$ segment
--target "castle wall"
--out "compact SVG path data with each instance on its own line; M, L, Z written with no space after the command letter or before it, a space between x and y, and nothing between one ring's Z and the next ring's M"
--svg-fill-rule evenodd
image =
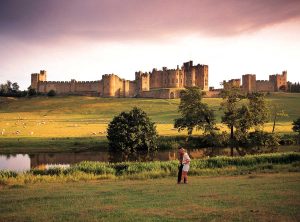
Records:
M101 81L81 81L77 82L73 80L71 81L49 81L39 82L38 87L38 92L43 93L47 93L51 90L53 90L58 94L70 94L87 95L91 95L95 94L96 95L100 95L101 93Z
M70 81L47 81L46 76L46 71L42 70L38 73L31 75L31 86L39 92L46 93L53 89L58 94L68 94L91 95L97 95L103 97L127 97L144 96L154 98L176 98L179 96L178 92L185 87L197 86L204 90L208 91L208 66L198 64L197 66L193 66L193 62L191 61L183 64L182 70L177 65L177 69L168 69L164 66L162 70L153 69L150 73L135 72L135 81L124 80L113 74L107 74L102 76L102 80L98 81L77 81L73 79Z
M257 80L256 83L256 91L261 92L274 92L274 84L273 86L272 82L265 80Z
M240 88L241 84L241 80L239 79L232 79L228 81L226 82L227 81L223 81L223 85L224 89L229 89L233 87L235 87Z
M180 91L184 89L176 88L162 88L160 89L156 89L149 91L145 91L140 94L140 97L147 98L151 98L168 99L172 99L179 98L180 96Z
M136 81L129 81L129 92L128 93L129 97L135 97L137 95L136 90Z

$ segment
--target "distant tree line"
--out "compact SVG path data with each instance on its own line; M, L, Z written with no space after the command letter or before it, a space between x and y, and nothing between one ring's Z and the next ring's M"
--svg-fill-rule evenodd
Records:
M35 90L30 87L28 87L28 90L25 90L21 91L19 86L17 82L14 82L14 83L9 80L7 80L6 83L0 84L0 96L5 97L23 97L30 96L28 97L39 95L43 95L39 93ZM47 94L47 96L52 97L56 95L56 93L54 90L50 90Z
M297 84L296 82L294 83L288 82L288 91L291 92L300 93L300 83L298 82Z
M18 88L20 88L17 82L12 83L11 81L7 80L7 82L3 84L0 84L0 96L13 97L22 97L27 96L28 92L26 90L22 91Z

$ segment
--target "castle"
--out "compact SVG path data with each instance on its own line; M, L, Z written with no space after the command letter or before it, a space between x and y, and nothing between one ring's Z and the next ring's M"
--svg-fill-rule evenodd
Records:
M254 74L246 74L242 76L242 86L241 84L241 80L239 79L232 79L228 81L223 81L223 85L224 89L226 89L232 87L236 87L240 88L245 92L249 93L254 92L270 92L287 91L287 71L283 71L282 74L269 75L269 80L256 80L256 75Z
M57 94L76 95L90 95L104 97L133 97L156 98L164 98L166 99L179 98L180 91L186 87L198 87L204 91L208 91L208 65L193 65L193 61L190 61L183 64L180 69L178 65L176 69L169 69L163 66L162 70L153 69L152 72L142 72L140 71L135 73L135 80L132 81L123 79L114 74L108 74L102 75L102 79L97 81L76 81L74 78L70 81L47 81L47 74L45 70L41 70L40 73L35 73L31 74L31 88L40 93L46 93L53 89Z

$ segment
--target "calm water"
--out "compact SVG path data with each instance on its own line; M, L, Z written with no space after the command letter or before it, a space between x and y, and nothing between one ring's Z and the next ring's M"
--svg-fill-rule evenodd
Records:
M31 168L35 168L46 169L52 167L58 166L63 167L67 167L73 164L78 163L82 161L94 161L109 162L132 161L147 161L158 160L162 161L173 160L177 159L177 151L176 150L172 151L161 151L152 156L140 154L133 156L127 156L123 154L118 153L114 153L94 151L87 152L59 153L48 153L26 154L22 154L0 155L0 170L7 169L7 170L22 171L30 170ZM196 159L205 157L210 156L225 155L230 156L230 150L222 148L207 148L205 149L193 149L187 150L192 159ZM300 151L300 147L289 147L289 151ZM283 151L287 148L281 147L279 151ZM239 155L236 152L235 155Z

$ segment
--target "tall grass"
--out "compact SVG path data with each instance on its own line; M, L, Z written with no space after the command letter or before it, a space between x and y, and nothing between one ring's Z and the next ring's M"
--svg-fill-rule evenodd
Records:
M142 162L131 162L109 163L85 161L66 168L52 168L44 170L35 169L22 173L18 173L11 171L0 171L0 184L21 183L29 183L59 181L66 182L70 181L87 180L111 178L123 178L134 179L157 178L176 175L178 168L178 161L164 161ZM290 152L288 153L279 153L255 155L240 157L224 157L226 156L201 159L195 159L191 161L191 175L223 175L242 174L257 171L272 170L279 166L289 165L291 171L299 171L300 153Z

